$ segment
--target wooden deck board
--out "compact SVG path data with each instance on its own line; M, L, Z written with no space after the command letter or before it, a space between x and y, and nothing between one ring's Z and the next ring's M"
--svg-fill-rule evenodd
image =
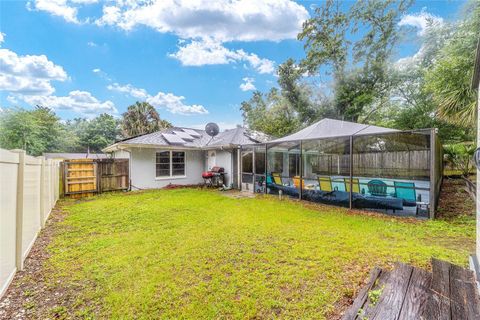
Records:
M358 310L362 309L364 305L368 298L368 293L375 284L382 271L380 267L376 267L371 270L368 282L359 292L351 307L345 313L342 318L344 320L354 320L357 318Z
M424 316L426 307L429 294L432 277L430 273L422 269L414 268L412 274L407 291L405 295L404 302L398 320L420 319L423 314Z
M470 270L436 259L432 259L432 273L403 264L397 263L393 271L387 272L376 269L372 270L369 282L359 293L352 306L347 312L343 319L396 320L419 319L432 320L459 320L480 319L480 297L474 275ZM383 285L383 290L376 304L372 304L369 298L369 291L380 289Z
M391 274L392 273L387 271L383 270L382 271L376 282L370 291L375 290L379 290L381 287L383 291L385 287L390 278ZM371 314L376 307L376 303L374 306L368 298L368 291L367 293L367 298L362 308L363 312L361 314L357 314L356 320L357 319L363 319L367 318L367 314Z
M384 289L377 303L371 313L366 314L366 318L373 320L386 320L390 319L394 320L398 318L402 308L405 296L410 280L413 271L413 267L402 263L397 263L394 270L391 273L389 280L386 284Z

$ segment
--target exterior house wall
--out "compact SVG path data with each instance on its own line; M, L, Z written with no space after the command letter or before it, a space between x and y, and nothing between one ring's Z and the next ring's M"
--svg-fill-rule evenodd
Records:
M140 188L140 189L161 188L166 186L169 184L181 184L186 185L204 183L201 175L205 167L205 155L204 151L196 150L186 150L185 153L186 159L185 176L180 177L156 178L156 152L166 150L150 148L132 148L130 161L132 186L133 189Z
M216 153L216 166L218 166L223 167L226 173L225 178L225 182L223 183L227 186L229 186L232 182L233 184L233 177L236 173L237 172L233 172L232 161L232 150L217 150Z
M128 151L124 150L118 150L114 152L113 153L113 157L119 159L129 159L130 157L130 153Z

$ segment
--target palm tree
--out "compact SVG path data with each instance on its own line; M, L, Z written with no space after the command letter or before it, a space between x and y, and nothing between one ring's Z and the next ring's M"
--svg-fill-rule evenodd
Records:
M476 122L477 108L476 94L474 90L471 86L471 81L474 68L475 55L478 41L478 35L480 31L480 2L473 2L469 4L467 17L458 24L452 37L442 49L434 62L433 68L427 72L427 86L433 94L433 98L438 106L438 113L439 117L452 123L459 124L465 126L475 126Z
M121 124L122 134L126 137L130 137L153 132L163 129L171 127L171 124L167 121L161 119L158 113L154 107L147 102L138 102L128 107L127 111L122 115L123 117Z

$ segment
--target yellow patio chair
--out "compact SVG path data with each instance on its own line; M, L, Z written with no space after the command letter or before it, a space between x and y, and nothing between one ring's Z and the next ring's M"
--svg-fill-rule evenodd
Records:
M360 193L360 186L359 179L357 178L353 178L352 181L352 191L355 193ZM350 178L344 178L345 184L345 188L346 192L350 192Z
M331 178L329 177L318 177L319 187L320 190L323 191L333 191Z
M283 185L283 183L282 178L280 174L281 173L272 173L273 182L278 185L284 186Z

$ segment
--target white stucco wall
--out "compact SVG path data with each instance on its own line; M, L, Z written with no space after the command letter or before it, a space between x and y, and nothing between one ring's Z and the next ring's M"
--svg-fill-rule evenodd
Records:
M130 157L130 153L128 151L122 150L118 150L114 152L113 153L113 157L117 159L129 159Z
M237 174L233 172L232 163L232 153L231 151L221 150L217 150L216 153L216 166L219 166L224 168L226 173L225 178L225 185L228 186L232 183L233 179L232 181L233 174Z
M183 184L185 185L203 183L201 175L205 167L205 158L204 151L190 150L185 151L186 153L186 173L185 177L156 178L156 170L155 159L157 151L162 151L161 149L145 148L132 148L131 151L130 165L132 185L133 189L139 188L143 189L158 188L162 188L169 184Z

